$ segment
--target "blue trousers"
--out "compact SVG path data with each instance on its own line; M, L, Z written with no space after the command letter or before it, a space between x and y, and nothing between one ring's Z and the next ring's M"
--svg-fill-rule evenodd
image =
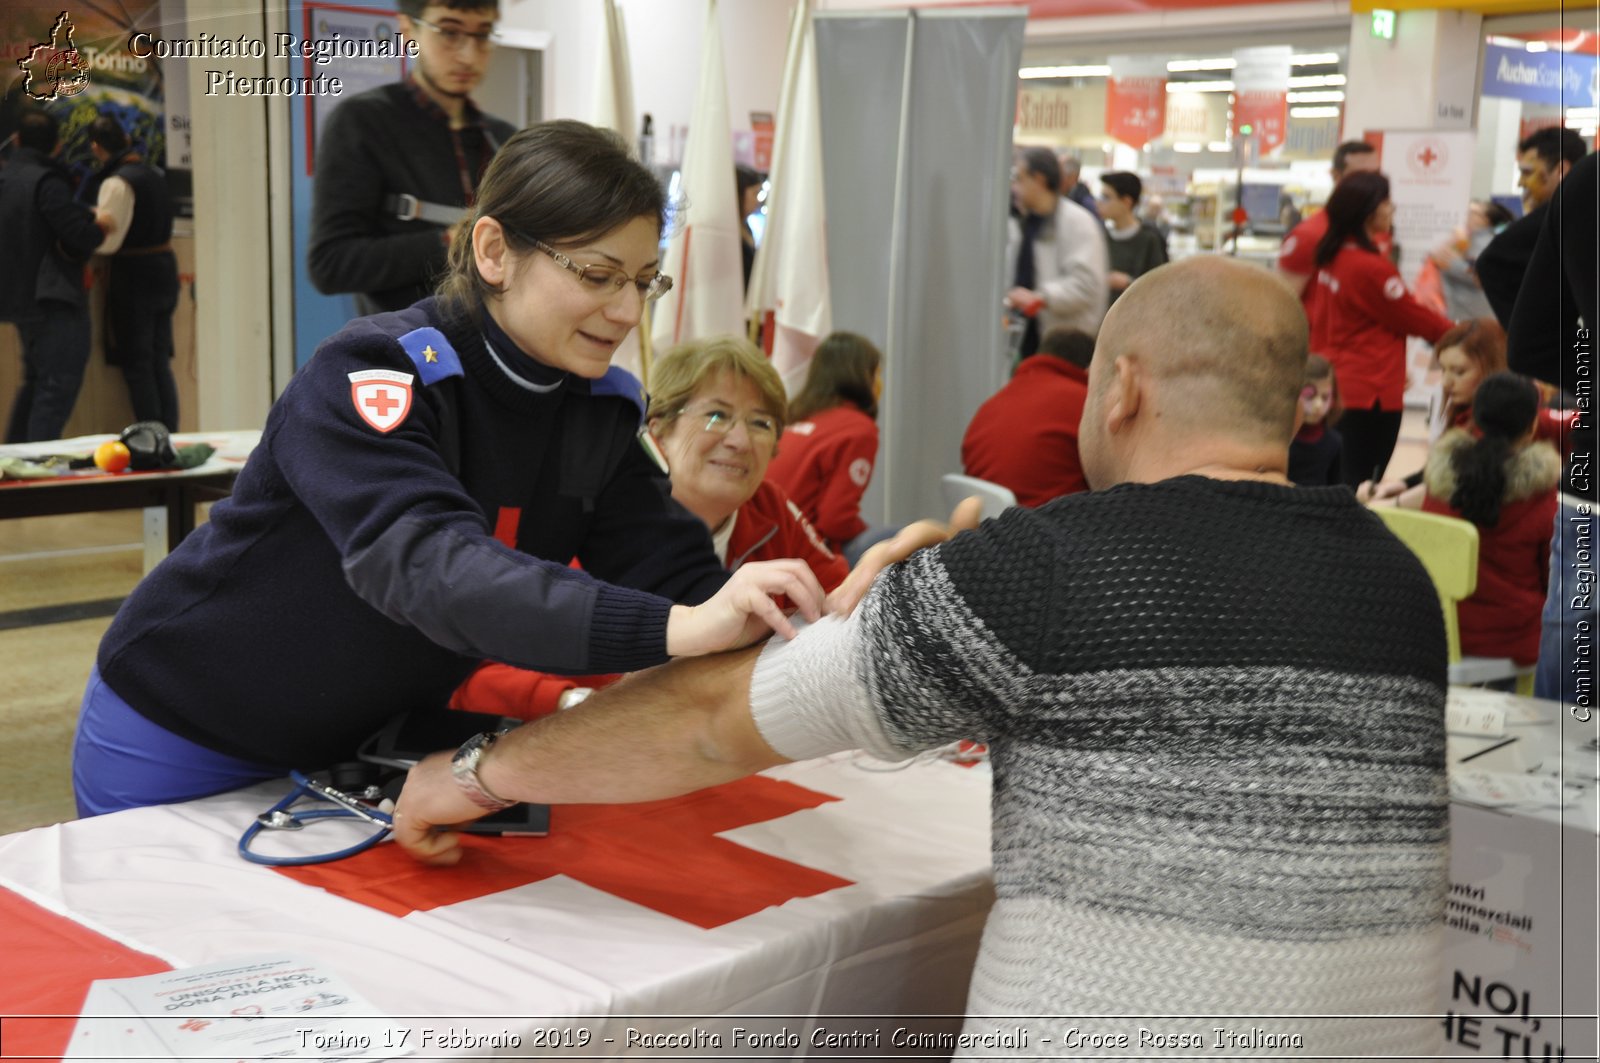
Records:
M1552 536L1549 591L1541 619L1541 645L1535 676L1535 696L1558 700L1569 706L1594 707L1595 653L1597 618L1594 552L1597 504L1563 495Z
M7 443L40 441L60 438L75 405L90 353L90 320L87 308L52 300L40 301L35 311L16 321L23 351L23 383L14 401L6 434Z
M203 747L162 728L139 714L102 680L96 667L91 673L80 712L72 761L72 776L79 816L86 817L138 807L179 802L224 792L285 775L284 770L245 761Z

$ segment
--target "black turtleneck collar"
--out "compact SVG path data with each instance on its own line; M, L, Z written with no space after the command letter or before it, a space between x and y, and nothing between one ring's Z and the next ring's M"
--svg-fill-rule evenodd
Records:
M521 350L480 304L476 315L460 318L445 314L435 305L434 313L444 317L444 326L457 350L464 368L485 391L497 399L514 407L526 409L568 392L589 393L589 383L586 379L537 361Z

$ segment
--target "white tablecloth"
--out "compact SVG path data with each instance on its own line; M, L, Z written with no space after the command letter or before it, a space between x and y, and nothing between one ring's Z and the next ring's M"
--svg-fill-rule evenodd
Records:
M465 1020L478 1028L531 1032L544 1016L769 1015L807 1039L815 1015L960 1015L983 921L991 900L987 768L924 761L894 772L861 757L841 757L776 768L766 778L808 790L812 807L720 831L711 839L663 836L660 859L677 869L705 858L706 844L767 864L765 891L791 865L844 880L707 928L669 914L684 898L626 900L563 873L476 896L473 867L426 870L428 887L463 888L465 898L425 910L407 910L414 885L398 885L400 916L240 859L234 849L243 827L288 790L283 782L181 805L136 810L0 837L0 884L87 927L181 968L255 954L295 954L314 958L339 974L386 1016ZM547 846L560 841L571 811L557 807L550 839L483 839L484 846ZM604 855L605 833L590 831L576 861ZM960 1020L941 1018L923 1026L954 1030ZM646 885L659 876L640 865L637 878ZM706 806L726 818L730 800ZM670 1020L656 1028L685 1028L688 1020ZM793 1055L830 1054L807 1046Z

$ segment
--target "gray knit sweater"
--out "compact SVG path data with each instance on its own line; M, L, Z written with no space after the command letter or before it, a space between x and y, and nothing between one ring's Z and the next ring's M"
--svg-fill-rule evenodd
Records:
M994 905L969 995L967 1035L1024 1025L1032 1034L1013 1054L1203 1056L1428 1054L1438 1045L1436 1021L1370 1018L1435 1011L1447 872L1447 794L1444 764L1445 639L1437 596L1419 562L1342 488L1301 488L1188 477L1063 498L1037 510L1017 509L885 573L851 619L826 619L789 644L776 639L761 656L751 690L755 720L768 742L796 760L856 747L893 760L964 737L989 742L993 769ZM1008 1053L977 1040L957 1047L958 1058Z

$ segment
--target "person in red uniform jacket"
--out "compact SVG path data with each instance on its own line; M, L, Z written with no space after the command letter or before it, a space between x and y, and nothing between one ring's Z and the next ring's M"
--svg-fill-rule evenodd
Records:
M849 574L846 560L831 550L780 487L763 480L784 428L787 405L782 381L765 357L746 340L727 337L676 347L655 364L650 375L652 394L647 419L651 439L670 473L673 498L707 525L718 556L731 572L748 562L790 558L806 561L824 590L831 591ZM563 677L490 663L481 666L453 695L450 707L528 719L577 703L594 687L614 682L615 676Z
M1317 267L1314 260L1317 247L1327 230L1328 218L1325 210L1315 212L1291 229L1282 242L1278 259L1278 272L1300 296L1311 327L1310 351L1320 353L1318 326L1320 319L1314 304L1318 289L1314 282ZM1381 158L1375 147L1362 141L1347 141L1339 145L1334 152L1330 171L1335 187L1346 175L1364 172L1377 172ZM1390 235L1385 233L1373 239L1380 253L1387 255L1391 252Z
M1088 365L1093 355L1094 338L1076 329L1054 328L1043 337L1037 353L1021 361L1009 382L981 405L968 426L961 448L964 473L1011 489L1022 506L1034 508L1056 497L1088 489L1078 452L1078 430L1087 396Z
M1473 595L1458 604L1462 652L1467 655L1512 658L1520 665L1532 664L1538 659L1543 609L1549 574L1551 528L1556 515L1562 462L1554 447L1534 437L1540 398L1532 383L1512 373L1498 373L1483 382L1473 402L1473 416L1481 435L1456 427L1441 437L1430 456L1425 473L1425 511L1463 518L1479 526L1478 584Z
M1452 326L1450 321L1418 302L1407 290L1394 264L1375 247L1374 236L1390 231L1393 213L1388 180L1379 173L1357 173L1346 177L1333 191L1325 208L1329 227L1316 251L1319 314L1324 314L1324 335L1317 351L1333 363L1347 410L1340 425L1344 443L1341 480L1353 488L1369 479L1379 480L1392 455L1399 434L1406 383L1406 338L1414 334L1434 343Z
M783 489L835 551L849 553L854 539L871 534L860 513L862 497L870 482L878 449L877 398L881 389L881 354L869 340L852 332L833 332L820 343L810 363L802 390L789 404L791 422L780 451L766 472L769 480Z

